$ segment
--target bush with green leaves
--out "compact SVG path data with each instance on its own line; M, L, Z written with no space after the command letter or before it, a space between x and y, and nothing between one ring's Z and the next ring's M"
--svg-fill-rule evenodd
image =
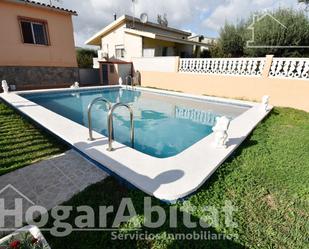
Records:
M97 53L95 50L82 48L77 48L76 51L78 66L80 68L92 68L93 66L93 58L96 57L97 57Z
M239 57L243 56L245 43L242 24L238 25L234 25L226 23L220 33L219 47L220 47L225 57Z

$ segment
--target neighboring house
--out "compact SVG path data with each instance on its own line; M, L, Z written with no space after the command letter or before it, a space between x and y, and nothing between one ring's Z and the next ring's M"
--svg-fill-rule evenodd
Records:
M206 45L199 42L189 40L191 33L177 29L150 22L143 23L138 19L127 15L123 15L104 28L88 40L86 42L87 45L93 45L100 46L100 50L98 52L98 58L94 58L94 68L101 68L101 80L103 84L114 84L118 83L118 75L124 79L129 72L128 66L124 66L124 63L131 63L133 58L148 57L174 56L187 57L192 57L194 46ZM123 70L118 69L120 64ZM108 70L112 68L112 72ZM111 76L113 79L111 82Z
M95 45L100 46L100 50L98 52L99 60L114 59L118 59L126 61L130 61L134 58L145 57L170 56L192 57L193 53L193 45L203 45L198 42L187 40L191 33L177 29L160 25L152 22L143 23L137 18L135 18L134 25L132 16L123 15L119 18L90 38L86 43L88 45Z
M78 79L78 72L73 32L72 15L78 15L75 11L69 10L32 1L24 0L0 0L0 29L1 33L0 40L0 80L7 80L12 90L18 89L46 88L64 86L71 84Z
M206 37L202 35L197 35L193 36L190 36L188 39L191 41L199 42L200 43L204 45L202 45L193 47L193 51L194 57L198 57L196 58L202 57L204 56L206 51L209 51L210 47L215 45L217 43L217 39L215 38Z

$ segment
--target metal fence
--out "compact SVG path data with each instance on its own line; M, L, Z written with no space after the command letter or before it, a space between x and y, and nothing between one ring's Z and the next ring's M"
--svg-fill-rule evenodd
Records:
M85 68L79 68L79 82L83 85L91 85L100 84L100 82L99 69Z

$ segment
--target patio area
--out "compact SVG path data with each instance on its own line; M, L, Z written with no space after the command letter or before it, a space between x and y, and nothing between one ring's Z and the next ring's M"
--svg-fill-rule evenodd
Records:
M105 172L99 169L91 163L83 158L77 153L77 152L70 150L62 154L54 156L49 159L33 164L29 166L4 175L0 176L0 197L6 200L6 209L13 209L15 205L14 198L22 194L29 199L23 203L23 210L27 210L31 205L36 205L44 207L48 210L68 200L76 194L93 184L103 180L108 176ZM14 228L14 217L8 217L5 221L5 226L7 229Z

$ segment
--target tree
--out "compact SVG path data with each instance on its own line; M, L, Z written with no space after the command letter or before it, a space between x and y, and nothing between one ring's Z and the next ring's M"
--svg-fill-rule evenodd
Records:
M221 30L218 46L214 51L218 53L218 51L222 51L224 57L238 57L243 56L258 57L262 57L268 54L273 54L278 57L309 57L309 49L304 47L309 46L309 21L304 11L298 11L291 9L281 9L281 8L274 11L253 13L249 19L240 21L236 24L228 24L227 22ZM254 33L254 40L249 46L256 46L252 48L247 46L247 41L252 40ZM254 30L247 28L254 24Z
M97 57L97 53L95 50L82 48L77 48L76 51L78 66L80 68L92 68L93 66L93 58L96 57Z
M223 51L221 44L222 43L217 42L219 43L215 43L210 49L210 56L208 57L215 58L219 58L226 57L224 52Z
M300 57L309 55L309 50L301 47L309 46L309 22L304 12L291 9L279 9L272 12L268 12L269 15L262 19L254 25L254 45L259 46L264 46L267 48L245 48L245 54L248 56L252 56L256 57L263 56L267 54L273 54L278 57L291 57L295 56ZM246 40L250 40L249 36L252 36L252 30L248 30ZM252 18L248 21L248 25L252 22ZM258 16L262 16L261 12ZM300 48L292 48L297 46Z
M240 57L244 55L244 47L245 43L242 24L240 22L240 25L235 25L226 23L220 32L220 37L217 44L211 49L212 57L217 57L221 55L223 55L226 57Z

